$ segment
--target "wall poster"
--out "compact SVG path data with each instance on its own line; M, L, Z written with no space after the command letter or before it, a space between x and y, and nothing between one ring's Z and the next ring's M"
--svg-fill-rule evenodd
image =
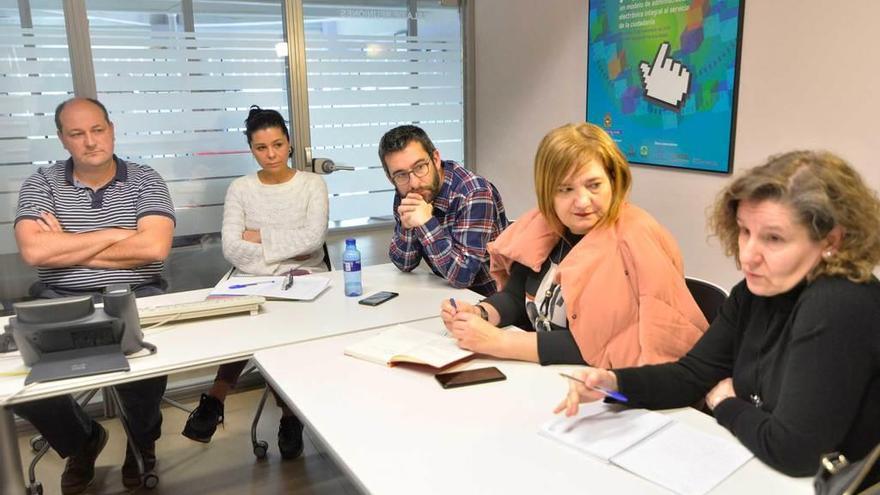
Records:
M586 119L608 131L631 163L723 173L730 173L733 159L737 93L744 0L589 0L587 99Z

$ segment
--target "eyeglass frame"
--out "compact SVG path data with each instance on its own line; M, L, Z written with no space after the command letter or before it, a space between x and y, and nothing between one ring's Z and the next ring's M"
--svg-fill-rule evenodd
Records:
M428 156L420 161L408 171L398 171L393 174L389 175L391 182L397 186L404 186L410 183L411 179L411 174L418 178L422 178L427 176L430 170L430 166L434 164L434 160L432 156ZM419 174L416 170L422 167L424 165L424 173ZM399 182L398 179L405 179L403 182Z

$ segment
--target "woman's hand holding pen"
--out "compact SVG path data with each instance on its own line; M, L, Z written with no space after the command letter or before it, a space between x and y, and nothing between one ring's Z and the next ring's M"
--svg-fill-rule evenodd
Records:
M585 402L590 402L606 398L606 394L601 391L595 389L603 389L611 391L618 391L618 385L616 375L611 371L599 368L589 367L571 374L583 383L578 382L573 380L569 380L569 390L563 401L554 409L554 413L559 413L564 411L566 416L572 416L576 414L580 403Z
M495 355L501 355L504 336L504 332L481 317L475 308L472 312L459 309L448 328L461 348L482 354Z
M441 318L448 331L452 332L452 323L456 314L461 312L466 313L471 313L477 315L481 314L475 306L458 300L448 299L444 299L441 305Z

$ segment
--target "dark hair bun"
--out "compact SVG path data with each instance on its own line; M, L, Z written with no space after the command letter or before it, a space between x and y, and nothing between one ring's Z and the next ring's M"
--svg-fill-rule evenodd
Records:
M256 105L252 105L245 120L245 134L250 145L253 133L257 131L269 128L280 128L289 141L289 133L283 117L278 111L271 109L263 109Z

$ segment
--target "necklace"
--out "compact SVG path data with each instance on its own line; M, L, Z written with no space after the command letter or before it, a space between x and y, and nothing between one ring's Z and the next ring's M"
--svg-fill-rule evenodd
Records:
M748 396L755 408L760 408L763 404L763 400L761 396L761 367L765 352L768 337L773 320L772 316L768 318L765 328L763 341L759 343L759 347L757 353L757 359L755 365L755 374L753 387L754 391Z
M750 395L750 399L756 408L760 408L763 404L763 402L759 394L755 393L754 393Z

